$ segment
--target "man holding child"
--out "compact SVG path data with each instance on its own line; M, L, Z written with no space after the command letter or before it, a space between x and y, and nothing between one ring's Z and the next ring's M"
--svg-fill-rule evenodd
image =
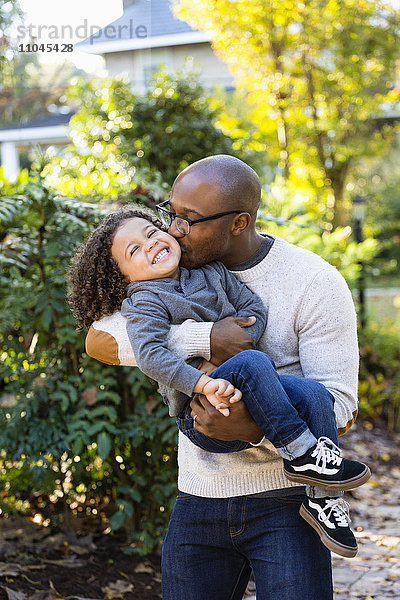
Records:
M333 594L330 554L316 532L298 513L304 499L304 487L292 483L284 476L282 459L250 415L243 400L231 405L228 419L211 405L204 396L196 395L190 404L196 431L220 440L244 440L253 447L228 454L206 452L194 444L183 433L179 434L179 494L170 522L163 549L163 600L238 600L242 598L251 570L253 570L259 600L332 600ZM232 156L218 155L198 161L183 171L174 182L169 202L160 206L160 212L166 216L170 233L178 242L182 253L180 266L192 270L215 260L222 262L236 277L261 298L268 314L267 325L257 347L274 361L278 375L291 375L293 397L308 379L323 385L331 396L339 434L346 432L356 419L358 360L356 316L350 292L344 280L336 270L317 255L288 243L277 236L259 234L255 228L261 193L259 178L249 166ZM245 329L255 321L250 318L227 317L215 323L188 321L172 329L169 342L186 359L199 355L217 367L243 350L254 349L254 341ZM87 337L87 353L100 360L118 364L132 364L126 335L120 335L122 318L118 315L115 330L112 323L102 327L102 320L92 324ZM339 492L328 513L322 509L320 520L337 524L344 519ZM316 487L311 496L322 501ZM318 395L311 410L318 411ZM102 343L108 338L106 351Z

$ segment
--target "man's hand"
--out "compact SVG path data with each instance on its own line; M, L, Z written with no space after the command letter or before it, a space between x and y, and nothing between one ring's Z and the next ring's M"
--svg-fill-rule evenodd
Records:
M248 333L242 329L255 323L256 317L227 317L215 323L211 330L211 337L210 341L211 347L211 362L216 365L220 365L240 352L246 350L255 349L254 341Z
M211 437L226 441L237 440L247 441L256 445L262 439L263 433L251 416L247 409L244 401L240 401L231 405L229 418L225 418L219 411L210 404L205 396L197 394L193 398L190 405L192 410L191 415L193 418L197 414L194 425L195 429L204 434Z

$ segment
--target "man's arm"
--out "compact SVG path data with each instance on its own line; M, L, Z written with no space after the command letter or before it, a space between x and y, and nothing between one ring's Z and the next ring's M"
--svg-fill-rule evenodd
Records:
M219 361L212 363L218 366L232 356L243 350L254 349L254 343L252 339L243 328L253 323L255 319L229 317L216 323L208 322L197 322L190 319L179 325L171 325L168 335L168 346L176 355L185 360L199 356L209 361L213 352L213 358ZM118 311L112 315L105 317L93 323L86 336L86 351L89 356L103 363L124 366L138 366L126 330L126 318Z
M304 377L310 378L323 384L331 392L335 399L334 407L339 435L345 433L352 425L357 415L358 352L357 333L357 319L350 291L344 279L333 267L328 266L319 272L309 286L302 300L302 306L295 324L298 334L300 363ZM229 420L229 430L213 410L208 409L204 401L200 403L192 401L192 409L198 416L196 423L201 423L200 431L208 436L228 440L239 439L254 442L254 433L256 425L244 407L245 418L240 422L238 411L231 413ZM219 342L222 348L225 334L223 321L221 321L221 338ZM211 332L217 333L218 322Z
M334 407L339 434L345 433L352 425L357 415L358 399L357 395L359 355L357 336L357 318L352 297L346 282L336 269L329 267L319 272L309 286L304 296L296 325L298 333L300 363L304 377L320 382L331 392L335 399Z
M91 357L105 364L125 366L138 366L128 337L126 326L126 318L118 311L97 321L93 322L87 333L85 343L86 353Z
M106 364L124 366L138 366L126 329L127 322L126 317L122 316L121 311L117 311L112 315L93 322L87 333L85 343L86 353L91 357ZM213 323L196 322L190 319L179 325L171 325L167 338L169 347L176 355L185 360L199 356L207 360L211 358L210 345L210 333Z

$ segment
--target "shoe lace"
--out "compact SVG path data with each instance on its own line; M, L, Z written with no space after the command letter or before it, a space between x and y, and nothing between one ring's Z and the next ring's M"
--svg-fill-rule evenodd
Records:
M335 465L340 465L343 459L341 457L341 452L338 446L335 445L329 438L325 437L320 437L317 442L317 444L312 454L313 457L316 457L316 465L321 465L324 469L328 463Z
M336 520L339 526L348 526L351 521L349 513L349 504L342 498L327 499L325 506L319 514L318 519L322 522L329 520L332 514Z

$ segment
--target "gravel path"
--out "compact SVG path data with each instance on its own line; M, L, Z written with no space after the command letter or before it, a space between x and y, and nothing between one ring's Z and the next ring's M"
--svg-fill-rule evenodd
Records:
M335 600L379 600L400 599L400 434L392 434L382 429L374 428L368 423L357 423L351 431L340 440L344 456L367 462L372 470L372 477L368 483L345 496L350 504L352 523L359 545L359 552L356 558L346 559L333 554L333 563ZM254 583L250 581L245 600L256 600Z
M333 557L334 574L335 600L382 600L400 598L400 470L399 449L400 435L391 435L381 430L369 430L360 425L343 439L344 455L356 457L367 462L370 466L373 474L369 482L363 486L351 492L348 496L351 508L352 525L356 533L359 545L359 554L353 559L347 559L336 556Z

